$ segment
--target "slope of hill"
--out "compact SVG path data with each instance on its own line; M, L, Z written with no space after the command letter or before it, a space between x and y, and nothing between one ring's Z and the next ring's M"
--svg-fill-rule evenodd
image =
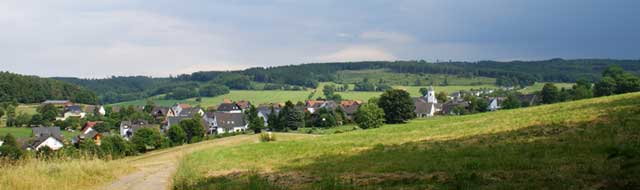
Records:
M174 189L277 189L496 189L615 189L637 187L640 174L638 137L640 133L640 93L628 94L512 110L507 110L473 115L416 120L406 124L388 125L378 129L365 130L314 137L310 139L252 144L244 144L229 148L214 148L189 155L181 162L174 180Z
M0 72L0 102L11 101L16 101L20 103L39 103L48 99L60 99L69 100L80 103L93 104L97 104L97 97L94 93L82 87L65 82L51 79L42 78L35 76L28 76L10 73L8 72Z

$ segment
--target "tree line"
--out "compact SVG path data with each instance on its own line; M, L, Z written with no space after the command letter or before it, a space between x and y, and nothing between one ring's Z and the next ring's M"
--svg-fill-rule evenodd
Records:
M80 103L91 104L96 104L98 101L97 97L95 93L85 88L65 82L33 76L28 76L5 72L0 72L0 102L34 103L40 103L46 100L56 99L59 100L69 100Z
M250 83L255 82L273 84L264 87L269 90L282 89L293 89L283 85L297 86L296 90L304 88L316 88L319 82L338 82L336 72L343 70L353 70L386 69L392 72L406 73L443 74L466 76L478 76L496 78L496 84L500 86L529 86L536 82L575 82L581 79L591 82L599 81L601 77L600 73L608 66L617 65L634 74L640 74L640 60L583 59L568 60L557 59L535 61L514 61L506 62L490 61L468 62L427 62L422 60L416 61L376 61L333 63L317 63L269 67L259 67L236 71L204 71L164 78L154 78L141 76L131 77L113 77L106 79L55 78L80 85L95 91L103 103L112 103L145 98L173 90L178 86L193 85L205 85L209 83L213 83L226 86L230 89L256 89ZM380 84L361 82L355 90L370 91L385 91L387 86L375 87ZM180 92L185 89L176 89Z

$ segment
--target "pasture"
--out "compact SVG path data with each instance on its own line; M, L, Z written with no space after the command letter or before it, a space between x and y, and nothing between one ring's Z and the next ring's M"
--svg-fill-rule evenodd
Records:
M626 161L618 159L607 159L611 151L621 147L631 146L632 138L640 134L640 109L640 93L628 94L512 110L507 110L464 116L452 116L413 120L406 124L386 125L381 128L326 135L300 140L244 144L229 148L215 148L193 153L182 160L174 181L175 189L284 189L491 189L537 189L541 188L562 189L620 188L626 185L638 185L636 180L640 175L638 170L620 168Z

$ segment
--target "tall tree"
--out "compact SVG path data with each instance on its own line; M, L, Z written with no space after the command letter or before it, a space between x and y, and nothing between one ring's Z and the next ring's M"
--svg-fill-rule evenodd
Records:
M272 106L271 105L270 110L271 108L270 113L268 116L268 127L270 131L280 131L280 126L281 126L279 122L279 114L277 113L276 112L274 107Z
M249 110L247 113L247 118L249 123L248 126L249 129L254 131L254 133L260 133L261 131L264 127L264 120L258 116L258 111L254 105L251 105Z
M60 113L60 111L55 105L51 104L45 104L41 106L40 105L37 109L37 112L41 114L44 121L54 121L57 115L58 116Z
M413 101L410 96L409 93L403 90L394 89L385 91L380 97L378 101L378 106L384 110L385 114L385 123L402 123L406 121L415 117Z
M541 90L542 101L543 103L548 104L555 103L559 101L559 97L560 93L557 87L552 83L546 83L543 87L542 92Z
M439 103L445 103L447 101L448 97L446 93L447 92L442 91L436 94L436 99L437 99Z

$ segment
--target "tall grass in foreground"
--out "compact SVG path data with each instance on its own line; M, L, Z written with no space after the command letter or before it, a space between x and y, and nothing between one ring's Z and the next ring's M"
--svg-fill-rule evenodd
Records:
M82 189L105 183L114 179L120 174L129 170L131 168L126 168L126 164L119 160L109 161L87 157L85 158L70 159L58 158L44 159L26 158L16 161L8 161L6 160L0 161L0 190L4 190L59 189L63 190L68 189Z
M632 165L640 160L640 122L640 93L621 95L512 110L508 110L457 117L444 117L412 121L406 124L388 125L381 128L320 136L311 139L240 145L228 148L216 148L194 153L183 159L174 180L174 189L252 189L249 184L257 180L267 184L264 189L580 189L626 189L640 186L636 179L640 178L640 167Z

